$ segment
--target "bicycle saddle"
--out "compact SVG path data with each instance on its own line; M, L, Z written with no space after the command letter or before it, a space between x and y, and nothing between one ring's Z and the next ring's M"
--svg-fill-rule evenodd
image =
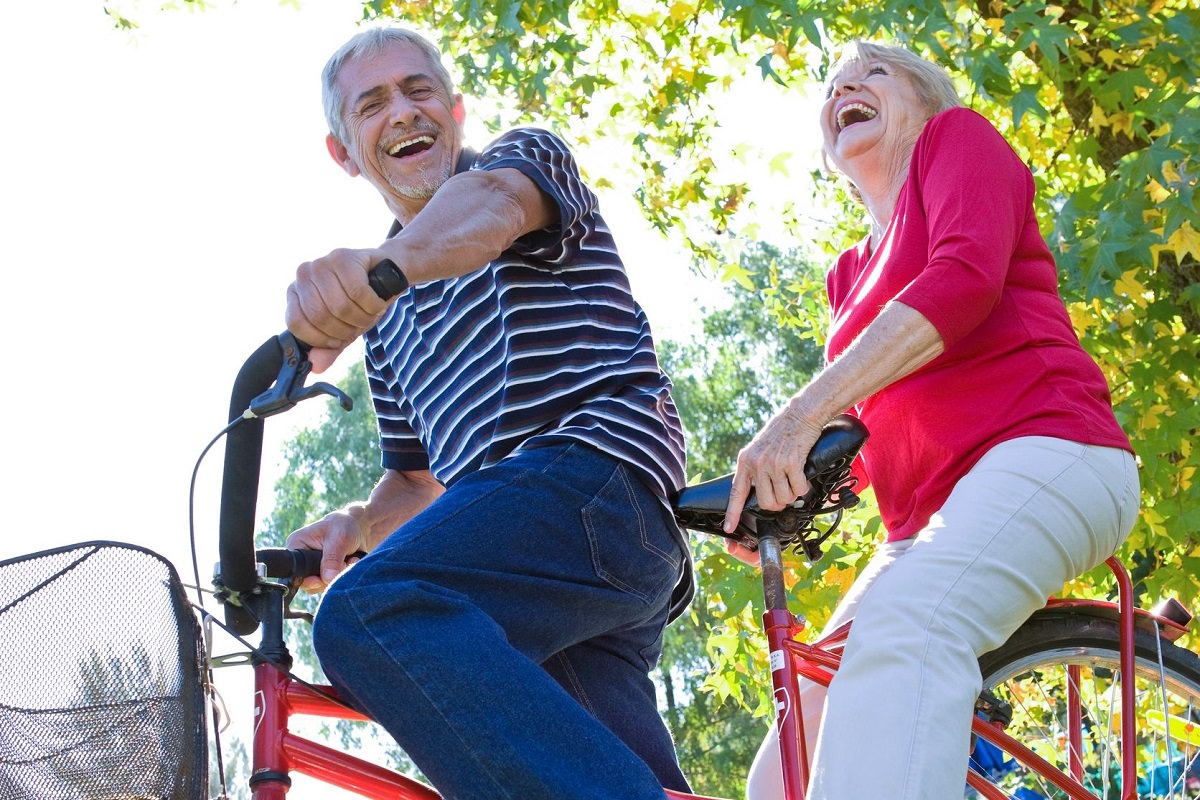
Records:
M683 488L672 500L676 519L681 527L733 539L753 548L757 546L758 521L771 520L779 527L782 546L805 544L805 550L814 561L813 549L806 544L809 532L814 530L813 517L825 514L839 514L832 526L815 540L818 545L836 527L841 511L857 504L859 498L851 491L856 479L850 477L850 466L869 434L862 422L851 415L840 415L826 425L806 460L805 473L811 487L807 493L782 510L770 511L760 509L752 492L745 505L741 521L733 534L723 531L722 524L733 482L733 473Z

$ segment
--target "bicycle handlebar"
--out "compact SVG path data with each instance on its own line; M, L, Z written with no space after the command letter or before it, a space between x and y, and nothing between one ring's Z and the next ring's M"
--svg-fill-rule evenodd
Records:
M232 424L227 435L223 472L219 526L219 558L218 577L227 625L240 636L252 633L259 624L241 602L241 596L254 590L258 581L254 543L255 518L262 457L263 418L289 409L301 400L320 394L333 394L349 410L350 399L334 387L324 384L305 387L304 382L311 368L307 358L311 347L285 331L269 339L257 348L244 363L235 380L231 394L229 420ZM409 283L394 262L384 259L368 273L369 284L381 299L388 300L406 289Z
M302 579L306 577L319 575L322 554L321 550L304 549L266 548L256 550L256 560L264 565L266 576L281 579Z

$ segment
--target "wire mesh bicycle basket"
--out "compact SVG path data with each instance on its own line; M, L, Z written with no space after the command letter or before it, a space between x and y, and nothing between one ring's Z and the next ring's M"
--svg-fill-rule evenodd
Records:
M199 800L207 795L207 756L200 631L177 574L169 562L149 550L113 542L89 542L0 561L0 800Z

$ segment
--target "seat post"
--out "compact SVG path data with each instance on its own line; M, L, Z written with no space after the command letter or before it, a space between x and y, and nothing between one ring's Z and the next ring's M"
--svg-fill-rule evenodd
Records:
M781 545L778 526L774 520L760 520L758 524L758 549L765 606L767 610L787 610L787 603Z

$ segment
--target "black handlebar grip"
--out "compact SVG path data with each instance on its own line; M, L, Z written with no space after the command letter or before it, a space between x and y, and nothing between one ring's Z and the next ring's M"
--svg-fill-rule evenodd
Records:
M302 549L265 548L256 550L256 560L265 566L266 577L288 579L300 579L319 574L322 551L318 550Z
M266 576L271 578L292 579L302 579L313 576L320 577L321 571L322 551L313 549L261 548L255 551L256 560L265 566ZM366 556L364 551L357 551L346 557L346 564Z
M395 263L389 259L384 259L375 266L368 274L368 280L371 287L381 299L388 300L404 292L409 286L408 279Z

